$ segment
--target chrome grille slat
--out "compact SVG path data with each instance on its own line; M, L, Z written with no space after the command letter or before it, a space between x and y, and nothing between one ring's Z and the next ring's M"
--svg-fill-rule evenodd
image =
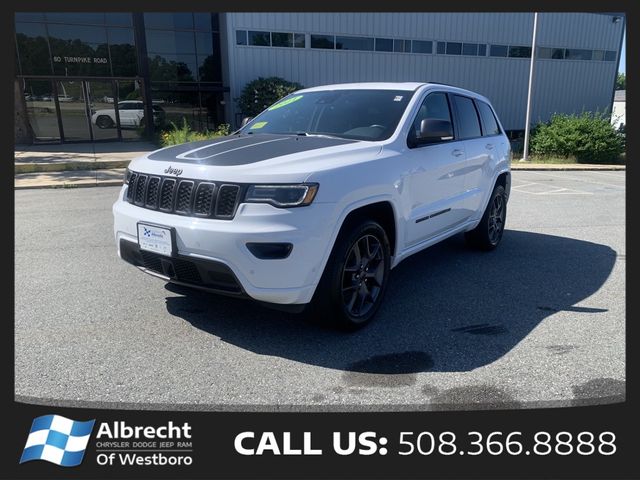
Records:
M210 181L202 181L191 179L183 179L165 176L156 176L132 171L129 179L128 188L124 199L129 203L148 209L157 210L167 213L205 218L228 220L233 219L241 197L242 186L234 184L220 184Z

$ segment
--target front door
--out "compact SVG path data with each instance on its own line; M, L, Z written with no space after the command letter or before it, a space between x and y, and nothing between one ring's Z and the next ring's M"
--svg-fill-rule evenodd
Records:
M408 246L412 246L441 234L462 223L467 217L464 208L464 173L466 154L463 142L458 142L453 135L431 143L418 144L409 150L405 158L410 169L408 181L409 189L410 210L407 225ZM454 125L446 92L434 92L427 95L420 108L412 127L414 133L419 129L422 119L428 118L447 121Z

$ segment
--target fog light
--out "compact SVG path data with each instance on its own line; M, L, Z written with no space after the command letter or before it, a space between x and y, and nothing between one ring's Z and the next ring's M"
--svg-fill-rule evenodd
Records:
M293 245L290 243L247 243L246 245L250 252L256 257L260 259L283 259L288 257L292 251Z

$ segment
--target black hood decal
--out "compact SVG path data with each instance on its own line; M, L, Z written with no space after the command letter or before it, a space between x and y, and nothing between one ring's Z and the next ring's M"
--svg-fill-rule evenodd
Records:
M233 166L250 164L282 156L323 148L348 144L356 142L355 140L322 137L267 134L256 134L252 135L239 135L222 137L218 139L194 142L178 145L160 150L151 154L146 157L152 160L218 166Z

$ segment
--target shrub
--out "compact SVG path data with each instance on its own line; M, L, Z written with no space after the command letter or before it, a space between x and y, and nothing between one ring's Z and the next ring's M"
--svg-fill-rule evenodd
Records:
M142 100L142 97L139 90L135 90L126 95L125 100Z
M160 135L160 143L163 147L167 146L180 144L195 141L211 139L222 136L228 135L230 131L230 126L227 124L220 124L216 130L203 132L193 131L184 117L183 118L182 126L178 127L174 122L170 122L171 127L169 130L163 131Z
M297 90L304 88L301 84L294 82L290 82L278 77L261 78L261 77L246 84L237 100L239 106L244 115L249 116L256 116L269 106L289 94Z
M616 161L624 149L622 136L615 130L607 116L599 113L585 112L579 115L554 114L548 123L539 123L532 132L531 141L531 152L535 154L565 157L575 157L578 162L587 163L591 162L598 163Z

